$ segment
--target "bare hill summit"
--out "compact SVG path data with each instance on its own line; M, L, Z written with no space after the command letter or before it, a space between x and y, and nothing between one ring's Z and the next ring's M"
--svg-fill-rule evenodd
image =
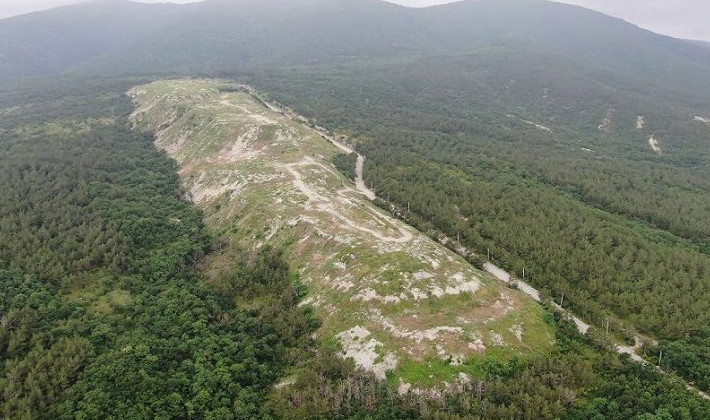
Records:
M219 91L224 82L209 80L162 81L130 90L138 106L131 119L140 127L156 133L156 145L178 161L182 182L197 204L205 210L207 223L227 245L223 252L211 258L208 269L215 279L229 263L231 246L255 250L266 245L284 249L290 264L310 290L306 302L314 306L323 323L318 333L320 339L340 348L344 357L353 358L358 365L383 377L391 370L404 387L450 382L475 373L489 355L499 360L527 356L550 347L554 337L543 319L542 309L523 293L503 287L487 274L480 272L452 252L377 208L330 163L339 149L303 123L267 108L248 94ZM258 302L240 302L244 305L258 305Z

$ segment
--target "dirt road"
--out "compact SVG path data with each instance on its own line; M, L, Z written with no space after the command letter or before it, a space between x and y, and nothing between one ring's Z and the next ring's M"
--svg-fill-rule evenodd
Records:
M517 288L539 302L541 301L538 290L526 283L517 279L513 280L509 273L489 262L484 265L484 270L488 272L501 281L509 285L516 284ZM628 346L616 345L616 351L620 354L626 354L636 361L644 364L647 362L635 352L642 346L642 341L640 337L635 337L635 346ZM556 303L551 304L557 310L569 316L576 325L579 331L583 334L587 333L591 326L580 319L574 316Z
M513 279L509 273L489 262L484 264L484 270L491 274L499 280L509 285L516 284L518 289L530 296L535 300L539 302L541 301L538 290L526 283L517 279ZM615 344L616 353L629 355L632 360L642 364L647 364L648 362L638 355L637 351L643 344L641 336L636 336L634 346L624 346L619 344ZM580 319L574 316L556 303L551 303L554 308L564 314L570 316L580 332L585 335L591 326ZM710 395L690 385L686 385L687 389L695 392L705 399L710 400Z
M358 154L357 162L356 167L356 188L365 195L368 199L373 200L376 198L376 194L370 189L365 185L364 178L364 163L365 159L363 155Z
M317 210L328 214L332 217L340 221L342 225L371 235L384 242L399 243L404 243L409 242L413 239L413 235L406 225L397 226L397 221L391 223L395 231L399 230L400 236L388 236L383 232L368 227L361 223L346 217L342 209L335 208L333 197L325 196L318 192L316 186L312 185L305 181L303 176L299 169L303 167L313 166L318 164L314 159L307 157L300 162L286 165L282 167L292 175L294 186L309 199L307 205ZM377 214L371 214L372 218L376 218Z
M355 181L357 190L367 197L370 201L376 199L376 194L370 189L366 185L364 181L364 165L365 157L357 152L356 177ZM279 113L294 121L298 121L304 126L310 129L314 129L312 127L302 121L308 121L304 117L300 116L271 104L260 97L251 89L250 94L272 111ZM352 153L356 153L355 150L324 132L324 130L319 127L314 131L316 131L324 138L344 152L349 154ZM223 104L226 105L235 106L233 104L225 103Z

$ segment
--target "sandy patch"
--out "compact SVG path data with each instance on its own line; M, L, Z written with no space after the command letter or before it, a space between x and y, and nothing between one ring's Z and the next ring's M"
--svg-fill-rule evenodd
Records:
M549 132L552 132L552 129L543 125L522 118L518 116L512 114L508 114L507 117L513 119L517 119L527 124L535 127L538 129Z
M598 127L599 130L608 133L612 131L613 129L614 118L616 111L615 109L610 109L607 113L604 119L600 125Z
M340 333L336 336L341 344L343 357L353 359L356 365L365 370L372 372L380 379L385 379L386 372L396 368L398 361L394 354L390 353L381 358L378 354L378 350L382 350L382 343L373 338L367 339L371 335L370 331L360 326L356 326L346 331Z
M651 147L655 153L656 152L659 155L661 155L661 149L659 145L659 139L656 138L654 133L649 139L648 142Z
M644 128L646 123L645 118L644 116L639 116L637 117L636 128L639 129L639 130Z
M508 330L519 340L517 341L522 342L523 334L523 328L522 326L518 324L519 325L514 325Z

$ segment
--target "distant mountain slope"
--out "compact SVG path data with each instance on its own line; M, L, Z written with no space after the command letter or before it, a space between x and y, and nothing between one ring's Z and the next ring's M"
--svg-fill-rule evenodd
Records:
M697 92L699 88L705 95L710 91L699 85L706 82L707 69L710 64L710 53L688 42L658 35L618 19L579 7L539 0L481 0L460 2L432 8L429 12L421 14L428 24L438 28L438 36L459 41L459 48L463 49L470 45L500 45L527 49L531 53L554 54L594 70L609 69L619 74L626 74L664 86L672 86L688 92Z
M0 21L0 79L22 76L42 76L56 74L101 56L117 54L145 40L161 36L157 33L160 25L174 18L175 8L167 5L149 5L117 0L74 5L16 17Z
M710 42L700 41L691 41L691 43L697 46L710 50Z
M0 21L0 78L47 75L70 71L94 74L165 72L208 72L233 71L244 65L319 65L368 60L458 54L492 46L522 48L532 53L553 54L587 67L626 75L661 86L669 86L688 93L710 97L710 50L699 45L654 34L619 20L577 7L538 0L471 0L423 9L410 9L377 0L306 0L297 2L280 0L212 0L186 5L148 5L119 0L112 0L77 5Z

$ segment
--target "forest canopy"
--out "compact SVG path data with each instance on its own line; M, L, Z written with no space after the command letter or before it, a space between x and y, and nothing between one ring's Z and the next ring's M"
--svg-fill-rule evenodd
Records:
M298 305L305 292L277 250L266 247L255 256L237 249L223 279L208 280L200 270L202 257L219 247L203 224L200 212L182 198L174 162L153 148L151 136L129 130L125 118L132 106L123 94L131 80L88 84L76 97L56 86L46 90L11 91L0 96L5 108L19 104L25 109L1 121L0 182L4 191L0 205L3 240L0 255L0 407L4 418L203 418L226 419L275 418L498 418L580 419L585 418L702 418L710 416L710 405L671 378L619 356L605 347L605 337L580 337L574 326L551 311L546 314L557 335L555 348L530 361L491 362L465 387L448 391L445 398L419 393L399 394L397 382L379 380L339 358L330 346L311 341L310 334L320 325L312 309ZM394 204L426 192L441 203L464 204L474 186L499 201L527 188L540 188L537 182L516 181L512 174L480 181L460 168L403 157L387 176L377 175L385 163L375 149L364 149L372 159L368 172L380 191L388 191L384 179L417 182L419 193L401 183L401 197L387 194ZM427 210L423 200L412 207L408 220L423 229L447 229L448 218ZM666 363L692 379L703 373L702 341L682 347L697 354L698 366L683 368L671 356ZM352 164L354 156L342 155L335 163L345 169ZM660 347L670 354L678 342L663 342ZM294 385L274 386L286 377L293 377ZM235 303L247 300L262 303L245 307ZM410 165L428 170L407 172ZM458 211L475 212L471 207L461 206ZM462 230L467 241L475 237Z

